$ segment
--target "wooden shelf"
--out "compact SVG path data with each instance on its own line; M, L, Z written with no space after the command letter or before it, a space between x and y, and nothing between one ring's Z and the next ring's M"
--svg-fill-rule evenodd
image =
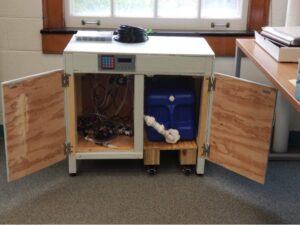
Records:
M180 153L180 165L194 165L196 164L197 152L197 145L195 140L189 141L181 141L176 144L169 144L165 142L162 141L158 142L153 142L148 140L145 133L144 144L144 164L147 165L160 165L160 151L167 151L178 150Z
M145 133L144 146L144 150L184 150L197 150L197 145L195 140L187 141L181 141L176 144L169 144L165 142L153 142L148 140Z
M97 145L91 142L87 141L82 137L79 137L79 139L77 144L75 147L75 151L76 153L80 153L104 151L133 151L134 145L134 139L133 137L123 136L119 136L109 141L108 142L108 143L116 147L108 147Z

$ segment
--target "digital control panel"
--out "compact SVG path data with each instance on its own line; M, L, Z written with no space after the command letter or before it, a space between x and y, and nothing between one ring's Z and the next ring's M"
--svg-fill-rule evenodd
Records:
M107 71L126 72L135 72L136 64L136 56L134 55L98 55L98 66L100 71Z

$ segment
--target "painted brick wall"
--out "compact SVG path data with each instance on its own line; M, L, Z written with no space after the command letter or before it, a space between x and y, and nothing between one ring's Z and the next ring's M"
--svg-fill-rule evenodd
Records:
M63 66L63 61L62 56L52 55L43 55L41 51L41 39L39 31L42 27L42 5L41 0L28 0L24 1L18 0L0 0L0 81L5 81L45 71L64 67ZM2 123L2 108L1 106L0 117L0 123Z

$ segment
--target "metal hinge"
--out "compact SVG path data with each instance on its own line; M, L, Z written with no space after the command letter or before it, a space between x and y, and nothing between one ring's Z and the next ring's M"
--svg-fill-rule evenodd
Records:
M216 85L216 79L212 77L209 78L208 89L209 92L215 91Z
M64 74L62 77L62 87L64 88L69 87L69 79L70 75L68 74Z
M210 150L210 145L209 144L205 144L202 146L203 152L203 156L205 156L207 158L209 156Z
M72 147L71 143L67 142L69 143L65 143L64 146L64 154L67 156L71 154L72 152Z

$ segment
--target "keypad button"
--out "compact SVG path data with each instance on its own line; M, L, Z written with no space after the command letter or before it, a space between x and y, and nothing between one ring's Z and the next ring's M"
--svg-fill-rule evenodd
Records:
M101 56L101 68L104 69L115 69L115 60L114 56Z

